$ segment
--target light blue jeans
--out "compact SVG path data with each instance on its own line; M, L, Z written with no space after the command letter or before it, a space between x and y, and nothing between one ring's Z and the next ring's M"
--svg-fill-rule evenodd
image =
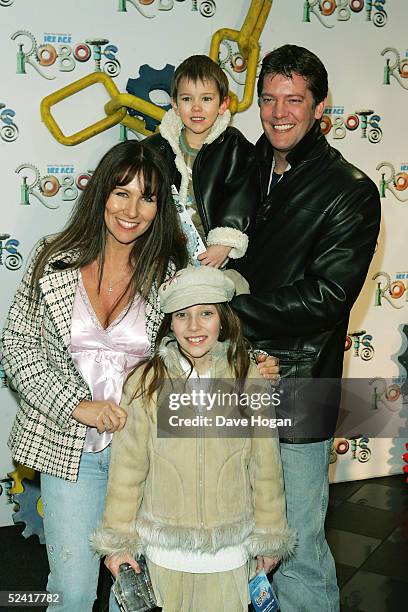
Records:
M100 562L99 557L90 549L89 538L102 518L106 494L110 452L110 446L98 453L82 453L78 479L75 483L45 474L41 474L41 492L43 505L45 538L50 569L47 587L48 592L59 591L63 593L63 604L56 607L56 612L91 612L96 595ZM110 605L111 612L119 610L112 593Z
M288 524L298 532L298 544L293 556L289 561L281 565L273 577L273 584L280 603L282 612L339 612L339 590L337 584L334 560L325 537L324 525L328 502L329 491L328 474L331 440L306 444L281 444L281 453L285 486Z

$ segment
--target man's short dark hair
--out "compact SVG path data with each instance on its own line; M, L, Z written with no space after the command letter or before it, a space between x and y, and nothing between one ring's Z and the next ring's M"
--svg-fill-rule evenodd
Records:
M216 84L220 97L220 105L228 95L228 90L229 86L227 77L219 65L206 55L193 55L182 62L177 68L174 74L171 89L171 98L176 101L180 81L183 77L195 83L198 81L214 80Z
M257 87L258 96L262 94L264 77L268 74L274 75L279 74L289 78L296 74L300 75L306 79L308 88L312 94L316 105L327 97L328 89L328 77L326 69L320 59L313 53L305 48L294 45L287 44L282 46L267 54L264 58L258 80Z

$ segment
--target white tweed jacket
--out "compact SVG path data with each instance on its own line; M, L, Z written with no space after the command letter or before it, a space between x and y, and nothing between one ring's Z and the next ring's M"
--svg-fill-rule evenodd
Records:
M19 394L19 407L8 441L14 459L25 465L70 481L76 481L87 428L71 417L72 410L84 399L92 399L89 388L75 367L69 352L72 311L79 273L78 268L54 269L50 263L57 260L75 262L76 252L60 253L49 260L39 281L40 293L34 304L30 301L30 283L34 262L45 243L41 240L13 300L5 325L0 346L0 358L6 374ZM157 286L153 286L145 304L146 330L152 350L161 318ZM174 264L169 264L167 276L174 274Z

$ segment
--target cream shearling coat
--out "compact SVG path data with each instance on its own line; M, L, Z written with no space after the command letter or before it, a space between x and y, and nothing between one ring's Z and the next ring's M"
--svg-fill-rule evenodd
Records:
M123 430L114 434L113 439L108 488L104 519L92 538L92 545L101 556L116 553L138 554L148 544L165 548L193 551L216 552L226 546L243 544L250 556L262 555L286 557L292 553L295 543L295 533L287 525L279 444L277 437L259 438L156 438L156 401L146 402L141 396L131 399L139 388L140 369L127 381L121 405L128 413L127 424ZM180 369L178 349L165 337L159 351L172 378L185 377ZM226 357L227 343L218 343L213 352L211 377L216 378L233 378ZM255 365L251 365L248 378L261 378Z

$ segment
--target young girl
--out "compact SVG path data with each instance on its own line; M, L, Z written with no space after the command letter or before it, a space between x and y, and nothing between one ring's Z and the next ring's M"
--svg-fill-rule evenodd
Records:
M239 321L227 302L234 296L234 284L219 269L204 267L183 269L159 288L161 308L165 315L157 339L157 350L152 360L135 370L125 385L122 407L129 413L125 428L114 435L104 520L94 535L93 546L102 555L107 555L106 564L115 577L121 563L129 563L139 572L134 556L141 551L146 556L156 596L164 612L247 612L249 561L257 556L257 570L263 569L267 572L293 551L295 536L287 524L278 437L214 438L196 436L193 431L191 438L157 438L157 393L165 377L184 382L188 377L226 379L261 378L255 365L251 363L242 334Z

